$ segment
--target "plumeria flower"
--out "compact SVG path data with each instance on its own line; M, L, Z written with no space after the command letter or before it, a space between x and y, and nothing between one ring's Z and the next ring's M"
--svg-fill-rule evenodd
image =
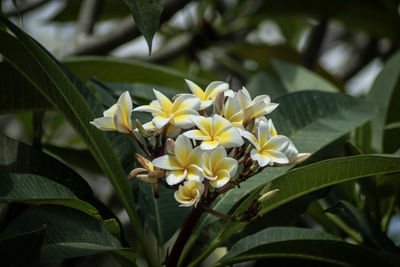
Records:
M213 102L218 93L222 91L226 91L229 90L229 84L221 81L215 81L210 83L204 92L198 85L193 82L189 80L185 79L187 85L193 94L195 96L201 101L200 108L200 110L203 110L209 107Z
M235 159L228 157L224 148L220 146L212 152L204 152L201 158L203 174L205 178L209 180L210 185L215 188L220 188L229 182L229 181L233 176L236 172L238 167L238 163Z
M175 191L174 196L177 201L182 204L180 206L186 207L190 207L194 205L196 208L198 203L199 203L201 199L201 195L203 194L204 190L204 186L203 184L195 180L185 181L184 185L180 185L178 191Z
M257 130L257 139L252 133L245 131L242 133L243 137L247 139L252 143L255 148L252 149L250 153L251 159L258 162L259 166L264 167L269 164L270 165L276 163L281 164L285 164L289 163L288 157L286 156L285 151L287 151L290 144L290 140L287 137L278 135L270 137L269 132L268 125L264 121L260 121Z
M132 111L132 100L130 96L128 91L125 91L119 98L116 104L112 105L110 108L103 112L103 117L95 119L89 123L95 126L99 129L105 131L118 131L124 133L129 133L132 129L131 115Z
M241 132L244 130L243 123L244 115L243 111L236 98L232 97L228 97L225 103L222 108L221 115L225 118L235 127Z
M153 117L152 124L158 129L162 128L169 123L175 127L180 129L181 128L186 129L192 127L194 124L191 118L198 115L197 111L200 105L200 101L197 97L190 95L182 95L177 98L173 103L163 94L157 90L153 89L153 91L157 99L151 102L150 105L146 105L137 107L132 111L147 112L152 113Z
M174 144L174 155L165 155L157 158L152 161L152 164L156 167L166 170L168 170L166 180L169 185L174 185L179 183L186 179L189 180L195 180L201 182L203 179L203 177L200 166L201 166L201 155L202 153L200 147L193 148L190 139L183 135L179 135Z
M226 148L237 147L241 146L244 142L239 132L229 121L222 117L216 114L214 114L212 118L207 118L200 116L198 116L192 119L194 123L198 129L185 132L184 135L192 139L197 140L201 140L202 142L200 146L202 150L210 150L215 148L220 145Z
M246 88L242 87L243 88L237 92L236 97L239 103L244 113L244 120L245 122L259 117L270 113L279 105L275 103L271 103L271 98L267 95L260 95L256 97L252 100L250 94Z

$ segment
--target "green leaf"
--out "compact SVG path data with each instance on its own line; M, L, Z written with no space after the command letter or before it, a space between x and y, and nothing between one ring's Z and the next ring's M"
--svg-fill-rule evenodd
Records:
M378 107L378 112L376 116L372 121L373 137L373 143L374 148L381 152L384 149L383 144L385 147L385 151L392 153L396 150L399 145L398 140L394 135L390 139L394 142L387 140L383 140L384 128L386 124L400 120L399 113L400 115L400 109L398 106L398 101L400 94L400 52L398 52L390 58L385 64L382 70L378 75L373 84L367 97L368 101L370 101L371 105ZM399 130L389 130L387 131L393 131L397 132Z
M17 233L16 235L5 238L0 238L0 250L2 253L2 257L1 261L3 266L27 266L39 266L40 254L41 247L46 231L45 227L42 226L38 229L27 232Z
M277 189L281 190L276 196L261 205L259 214L263 215L274 209L299 197L322 188L344 182L360 178L381 174L386 174L400 172L400 157L366 155L358 156L339 158L322 161L306 166L294 169L276 179L264 178L265 183L273 181L271 190ZM195 265L199 263L216 248L220 244L248 224L248 222L232 222L224 226L224 230L219 233L205 251L191 264ZM246 208L241 205L241 209L235 210L235 214Z
M91 77L95 77L104 82L137 83L153 84L176 89L182 88L182 91L185 87L184 79L188 78L199 84L200 86L207 84L207 81L192 77L184 73L165 67L153 64L131 60L118 59L107 57L78 57L80 58L65 59L62 63L83 81L87 81Z
M325 80L321 77L309 70L301 66L288 63L284 62L280 60L275 59L271 61L271 62L281 81L289 92L292 92L305 90L316 89L321 91L334 92L340 91L333 85L329 82Z
M325 212L329 212L337 215L342 218L345 223L354 229L360 232L363 237L376 248L382 250L398 254L400 251L392 241L380 230L379 225L377 225L372 221L366 217L364 213L359 210L349 202L344 200L340 200L333 206L328 208Z
M141 199L137 202L143 209L145 220L154 233L161 246L170 239L175 232L179 229L190 210L191 209L180 207L175 199L172 191L163 187L159 187L159 197L157 200L153 195L153 188L152 184L140 183L139 186Z
M29 174L12 174L0 173L0 203L10 203L19 202L36 205L49 204L55 204L70 207L79 210L97 218L99 217L97 209L88 203L78 199L67 187L40 176Z
M0 113L4 113L36 110L46 110L53 109L47 100L16 70L10 64L6 62L2 62L0 65L0 72L2 75L2 87L0 91Z
M365 102L344 94L313 91L304 91L300 92L292 93L274 99L273 102L279 103L279 107L269 116L273 121L279 133L288 136L294 143L300 153L305 152L314 153L334 142L342 136L369 120L374 114L374 109ZM292 167L278 167L276 168L268 168L259 174L251 178L241 184L241 188L235 188L229 191L214 201L213 208L225 213L229 211L234 204L247 194L256 188L278 177ZM204 217L203 225L210 220L215 220L216 218L210 214Z
M102 252L113 251L118 254L121 246L117 239L110 235L101 222L86 214L70 208L59 206L46 205L34 207L28 210L16 219L1 233L0 238L2 239L14 236L21 232L31 231L39 227L46 226L46 233L41 250L40 264L55 262L64 259L95 254Z
M116 216L102 203L96 199L89 185L81 176L71 169L54 158L21 142L12 139L0 134L0 172L15 173L29 173L42 176L66 187L75 195L80 199L91 204L99 210L102 217L105 218L113 218Z
M46 152L57 157L70 164L81 168L89 171L93 173L101 173L101 168L93 157L89 150L85 149L77 149L52 145L44 145L43 148Z
M32 84L54 107L63 112L70 123L81 136L88 146L91 152L103 170L123 204L127 212L139 242L143 244L143 248L147 246L135 212L135 204L132 192L124 171L110 143L105 134L88 123L95 118L95 114L100 115L101 106L89 90L85 87L80 85L76 78L65 70L54 58L37 43L8 20L1 18L1 21L13 32L15 36L0 30L0 37L2 41L0 44L0 51L7 60L25 77L29 80ZM148 261L153 262L154 258L148 254L151 252L144 248L142 253Z
M397 255L350 244L341 241L336 237L323 232L314 230L290 227L272 227L242 239L234 245L232 249L215 266L224 266L239 262L261 259L265 258L290 257L313 260L348 266L377 265L381 265L394 266L400 264L400 257Z
M152 42L153 37L158 28L163 8L162 7L161 0L150 0L152 1L144 0L124 0L126 4L130 7L133 17L138 28L143 35L148 45L149 49L149 54L151 54Z
M264 71L259 71L250 78L246 86L246 89L248 89L252 96L256 96L264 94L268 94L271 98L276 98L283 95L287 93L287 91L284 87L282 83L276 78L268 72Z

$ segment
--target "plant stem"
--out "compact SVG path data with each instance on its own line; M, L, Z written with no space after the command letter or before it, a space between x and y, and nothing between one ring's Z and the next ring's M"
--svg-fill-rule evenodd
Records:
M200 205L197 207L192 209L191 213L189 215L186 219L182 229L177 239L174 244L173 249L172 247L171 253L168 257L166 261L166 266L169 267L173 267L177 266L178 261L183 249L191 234L197 222L204 211L202 207Z

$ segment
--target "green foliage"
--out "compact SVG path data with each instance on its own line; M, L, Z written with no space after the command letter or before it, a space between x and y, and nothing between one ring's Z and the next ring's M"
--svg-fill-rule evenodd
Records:
M145 38L149 48L149 54L151 54L152 42L153 37L158 28L162 11L162 7L161 0L155 0L151 1L143 0L124 0L126 4L130 7L134 19L137 26Z

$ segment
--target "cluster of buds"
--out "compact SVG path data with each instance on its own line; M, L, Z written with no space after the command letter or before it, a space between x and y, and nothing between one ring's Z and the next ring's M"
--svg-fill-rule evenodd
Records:
M308 158L309 153L299 154L295 146L289 138L278 134L271 119L265 117L279 106L275 103L271 103L269 95L261 95L252 99L247 89L243 87L238 93L230 89L228 83L217 81L210 83L204 91L192 81L186 80L187 86L193 94L179 94L171 100L159 91L153 89L156 100L151 101L149 105L138 106L132 110L132 100L127 91L121 95L117 103L104 112L104 117L97 118L91 123L101 130L110 130L130 134L138 143L145 156L135 154L142 167L133 170L129 176L154 185L155 196L158 196L158 185L161 184L175 191L174 196L181 206L186 207L197 206L203 203L205 208L219 195L227 191L260 172L267 167L274 167L300 163ZM150 112L153 117L152 121L143 124L136 119L136 129L132 129L131 112ZM274 194L267 193L259 202Z

